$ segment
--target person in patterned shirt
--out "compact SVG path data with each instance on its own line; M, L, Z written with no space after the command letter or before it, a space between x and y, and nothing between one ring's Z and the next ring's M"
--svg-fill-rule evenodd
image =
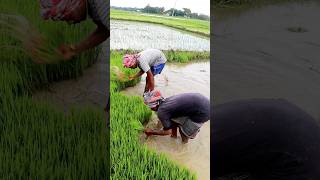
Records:
M76 55L84 51L94 47L100 44L104 41L110 36L109 15L109 6L107 0L40 0L40 5L41 15L43 19L47 20L49 19L57 21L65 21L71 24L79 23L87 18L89 15L93 21L97 26L96 30L92 33L86 38L77 44L73 45L61 45L58 50L61 54L65 60L69 60Z

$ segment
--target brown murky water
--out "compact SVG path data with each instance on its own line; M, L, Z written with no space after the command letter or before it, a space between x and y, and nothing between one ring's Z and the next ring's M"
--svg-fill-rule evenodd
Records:
M320 110L320 63L319 59L320 55L320 38L319 34L320 30L319 16L320 8L319 3L312 2L306 3L290 3L265 6L258 8L251 8L239 10L213 10L213 43L214 59L211 74L212 82L211 86L214 90L214 98L211 103L218 104L234 100L253 98L284 98L296 104L319 120ZM242 178L238 175L228 177L221 178L218 180L238 180L247 179L246 174Z
M213 11L214 18L213 23L215 28L213 30L213 50L215 53L213 64L212 76L214 93L214 103L217 104L233 100L251 98L284 98L296 104L317 118L319 118L320 112L320 63L319 59L320 55L320 25L319 20L320 4L315 2L307 3L285 3L274 5L264 6L260 8L253 8L240 11L227 10L221 11Z
M155 150L166 154L177 163L190 169L196 173L199 180L206 180L210 179L210 120L204 124L196 138L190 141L186 144L182 144L180 136L176 139L169 137L153 136L144 141L147 146ZM164 69L161 75L155 76L155 88L160 90L165 98L177 94L187 92L198 92L210 98L210 64L208 60L204 62L186 64L167 64ZM126 89L122 92L128 95L136 95L141 96L143 93L145 85L145 74L138 85ZM155 127L158 121L158 120L155 114L147 127Z

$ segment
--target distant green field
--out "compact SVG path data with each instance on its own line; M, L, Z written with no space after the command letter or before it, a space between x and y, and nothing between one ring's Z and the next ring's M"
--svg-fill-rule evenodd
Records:
M212 2L214 7L217 8L230 8L243 7L254 6L258 6L272 4L276 4L290 2L302 2L313 1L317 1L315 0L213 0Z
M196 19L192 19L173 17L158 15L154 15L135 12L124 11L120 10L111 9L111 11L110 15L111 19L123 20L134 21L144 22L151 23L159 24L178 29L186 31L195 33L206 36L210 37L210 22L208 21L200 20Z

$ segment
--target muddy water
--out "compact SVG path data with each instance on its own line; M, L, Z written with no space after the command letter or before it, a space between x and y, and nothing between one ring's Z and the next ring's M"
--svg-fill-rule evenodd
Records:
M214 90L215 104L218 104L232 100L251 98L284 98L296 104L318 119L320 114L320 38L319 34L320 30L319 16L320 8L319 3L286 3L275 5L264 6L260 8L251 8L244 11L237 11L236 13L232 10L218 11L214 11L213 48L215 59L213 63L212 77L213 81L212 86Z
M154 24L137 22L126 21L110 20L111 30L111 34L110 43L111 49L125 49L142 50L148 48L153 48L165 50L173 49L176 50L202 51L210 51L210 42L208 38L197 36L164 26Z
M144 141L147 146L159 152L162 152L166 154L177 163L194 171L200 180L205 180L210 179L210 120L204 124L196 138L192 140L190 140L188 144L181 144L181 137L174 139L170 137L153 136ZM160 90L165 98L177 94L187 92L197 92L202 94L209 98L210 96L210 64L208 60L204 62L194 63L182 65L183 64L167 64L161 75L155 76L155 88ZM143 93L145 85L145 76L143 76L141 82L134 87L127 88L122 92L128 95L137 95L141 96ZM158 120L155 114L147 127L156 127Z

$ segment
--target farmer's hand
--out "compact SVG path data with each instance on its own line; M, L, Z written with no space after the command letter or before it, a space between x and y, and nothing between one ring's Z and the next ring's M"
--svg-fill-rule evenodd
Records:
M171 135L172 138L177 138L177 133L174 134L173 132Z
M72 45L62 45L58 48L58 52L60 53L64 60L69 60L77 54L76 51L75 47Z
M147 136L148 137L152 135L153 133L151 132L153 132L151 128L146 128L144 131L144 132Z
M177 127L176 127L172 129L171 134L172 139L173 138L177 138Z

